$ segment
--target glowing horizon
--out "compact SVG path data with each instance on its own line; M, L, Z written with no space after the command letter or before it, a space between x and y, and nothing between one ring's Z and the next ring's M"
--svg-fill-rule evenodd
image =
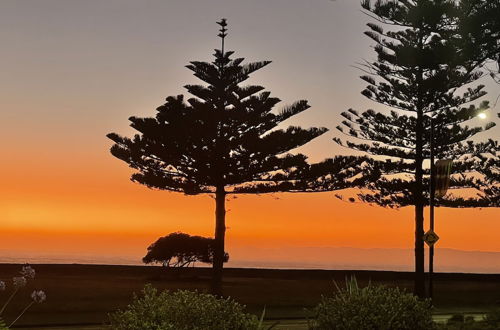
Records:
M108 153L111 142L104 136L111 131L130 136L128 116L153 116L155 108L162 104L167 96L185 93L182 86L196 81L184 67L190 60L211 60L212 49L218 45L216 20L223 16L229 19L228 47L249 61L271 59L273 63L250 78L283 100L280 106L301 99L307 99L313 108L287 124L304 126L327 126L331 131L299 149L314 161L352 152L337 145L332 141L342 111L351 107L358 109L378 108L359 94L365 84L351 65L364 58L373 58L370 41L362 35L368 18L360 13L358 1L318 1L313 4L299 0L279 0L271 2L217 0L210 4L201 1L169 3L154 0L149 7L134 1L79 2L68 3L63 0L47 0L41 3L3 2L0 6L0 21L10 28L0 29L0 35L5 55L0 67L4 78L0 82L2 160L0 170L3 175L0 191L0 251L62 252L117 255L121 250L131 255L141 255L149 244L161 236L177 231L212 237L214 228L214 201L206 196L191 196L152 190L129 181L131 169ZM412 248L414 237L413 209L390 210L363 204L351 204L336 199L333 193L245 195L229 200L227 218L227 250L239 248L251 251L252 247L309 247ZM500 252L500 242L496 234L500 229L500 209L445 209L436 210L436 231L441 238L436 248ZM500 138L498 126L479 138ZM495 86L488 86L490 100L498 93Z

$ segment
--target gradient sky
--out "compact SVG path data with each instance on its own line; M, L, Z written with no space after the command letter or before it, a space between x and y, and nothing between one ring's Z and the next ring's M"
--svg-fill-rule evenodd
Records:
M351 66L362 60L374 58L371 43L363 34L368 17L361 13L358 0L195 0L162 1L98 0L18 0L0 2L0 128L2 181L0 185L0 250L122 255L142 256L147 245L160 236L176 231L209 236L213 231L214 202L208 196L188 197L178 194L150 190L129 181L130 169L109 154L110 141L104 136L110 132L132 135L127 117L133 115L150 117L167 96L183 93L182 85L198 82L184 66L191 60L210 60L213 49L219 47L216 21L225 16L230 24L227 47L248 60L273 60L271 65L253 75L252 82L263 85L286 104L299 99L308 99L313 108L288 122L305 126L325 126L333 130L299 150L315 161L341 153L350 153L331 142L341 112L351 107L361 110L378 107L359 94L365 84L358 77L361 73ZM242 196L229 202L227 241L229 249L257 246L335 246L405 248L413 245L413 209L389 210L361 204L349 204L335 199L332 193L316 194L280 194L269 196ZM468 210L439 209L436 227L441 239L438 246L467 250L500 251L498 209ZM490 98L494 101L500 91L500 86L489 86ZM483 137L500 138L500 130L496 128Z

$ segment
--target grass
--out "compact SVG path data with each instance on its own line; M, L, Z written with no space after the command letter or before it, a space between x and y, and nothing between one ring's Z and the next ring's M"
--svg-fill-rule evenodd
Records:
M147 282L161 289L195 289L206 292L209 284L210 269L204 268L173 269L166 271L158 267L89 265L34 265L37 275L35 281L20 292L6 312L5 319L10 320L29 300L29 295L33 289L43 289L47 294L47 300L44 304L36 305L19 321L18 325L40 325L99 324L107 320L107 313L126 306L130 302L133 292L139 292ZM225 269L224 294L231 296L241 303L247 305L249 311L259 314L266 305L266 319L286 319L303 318L307 315L303 308L311 308L319 302L321 296L333 293L335 289L333 282L343 283L346 278L354 274L362 286L370 282L405 288L411 292L412 286L412 274L403 272L347 271L249 269ZM436 274L435 285L435 299L436 313L449 314L456 312L483 312L500 305L500 275L466 274ZM20 265L0 264L0 278L4 280L13 277L20 269ZM0 297L0 304L8 293L4 292Z

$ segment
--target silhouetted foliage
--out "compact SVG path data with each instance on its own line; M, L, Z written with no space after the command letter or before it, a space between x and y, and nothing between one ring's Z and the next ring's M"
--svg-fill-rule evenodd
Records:
M213 263L214 251L214 239L198 236L191 236L187 234L179 232L176 232L160 238L148 247L148 252L142 261L147 264L154 263L159 263L166 267L182 267L192 265L196 262L209 263ZM224 262L229 261L229 253L224 253Z
M274 108L280 101L258 85L241 85L252 73L271 63L266 61L243 64L244 58L232 58L233 52L224 50L224 39L227 33L225 19L219 22L222 47L215 51L213 62L192 61L187 67L206 85L186 85L187 92L195 96L186 100L183 95L168 97L166 104L158 107L156 116L151 118L130 117L131 127L140 132L131 139L112 133L107 136L116 143L111 147L111 153L137 171L132 176L132 180L150 187L193 195L204 193L215 194L216 215L213 292L220 295L224 252L225 224L225 202L227 194L315 191L329 189L334 185L346 185L346 179L356 172L350 168L356 157L350 157L331 159L324 163L310 166L303 154L291 154L290 151L305 144L326 132L326 128L314 128L304 129L295 125L282 129L284 121L310 108L306 100L302 100L273 113ZM328 166L329 174L322 178L316 173L323 173ZM332 171L339 175L331 175Z
M365 34L375 42L376 61L361 63L361 68L366 74L361 77L368 85L362 94L371 100L393 109L389 111L368 110L361 113L352 109L342 113L344 119L338 130L354 140L334 139L337 143L369 155L373 159L366 163L367 173L377 179L364 186L358 196L361 201L388 207L415 206L415 261L416 273L415 292L420 296L424 296L424 222L423 211L428 202L429 170L423 161L430 157L430 129L432 120L435 128L433 145L437 159L452 159L454 163L451 189L476 189L477 195L467 196L450 194L439 200L439 205L454 207L476 207L499 206L498 187L498 142L492 140L482 143L473 143L470 139L477 134L493 127L495 123L489 123L482 127L471 127L464 125L489 106L487 101L482 101L479 106L471 104L486 95L483 85L468 87L484 75L480 69L481 61L474 59L464 51L464 41L459 33L460 7L455 1L441 0L372 1L366 0L361 3L366 13L380 24L368 23L369 30Z
M465 56L469 57L470 61L474 61L485 68L496 82L500 83L500 7L500 0L460 0L458 15L460 15L459 26L460 40L462 41L461 50Z

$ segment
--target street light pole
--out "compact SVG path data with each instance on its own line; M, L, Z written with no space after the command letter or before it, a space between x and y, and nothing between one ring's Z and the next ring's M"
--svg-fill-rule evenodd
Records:
M431 130L430 135L430 195L430 199L429 203L430 209L430 231L434 233L434 210L435 188L435 178L434 171L435 173L434 162L434 122L432 117L430 117ZM433 299L433 275L434 243L429 248L429 298Z
M434 230L434 207L436 194L440 198L444 196L450 184L450 177L452 162L451 160L440 160L435 164L434 156L435 152L434 148L435 148L434 138L435 132L434 117L429 116L430 124L430 138L429 142L430 152L430 187L429 191L430 195L429 199L430 215L430 229L424 236L424 241L429 245L429 265L428 269L429 273L429 288L428 297L432 299L433 297L433 278L434 248L434 244L438 241L439 237ZM479 112L478 117L482 119L486 118L486 114L483 112Z

